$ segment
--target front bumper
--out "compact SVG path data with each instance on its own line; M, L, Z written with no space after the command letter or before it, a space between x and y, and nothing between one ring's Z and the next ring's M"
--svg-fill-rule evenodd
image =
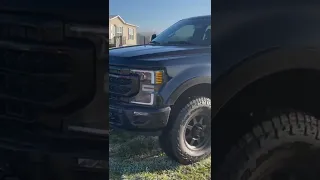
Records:
M165 128L167 125L171 109L170 107L161 108L159 109L155 108L143 107L124 107L109 105L109 123L112 128L116 129L120 129L134 132L143 133L154 135L159 134L163 128Z

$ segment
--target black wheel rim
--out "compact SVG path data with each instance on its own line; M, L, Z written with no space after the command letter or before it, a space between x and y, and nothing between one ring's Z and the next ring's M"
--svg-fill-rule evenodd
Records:
M209 117L205 115L198 115L191 118L190 118L185 128L185 142L188 148L192 150L202 149L203 147L207 147L206 146L210 140L210 117Z

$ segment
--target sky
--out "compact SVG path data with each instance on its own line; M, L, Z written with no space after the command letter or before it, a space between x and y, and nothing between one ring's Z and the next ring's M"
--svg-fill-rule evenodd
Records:
M196 16L207 15L211 15L211 0L109 0L109 15L119 15L128 23L133 24L139 26L138 32L152 32L159 33L174 23L181 19Z

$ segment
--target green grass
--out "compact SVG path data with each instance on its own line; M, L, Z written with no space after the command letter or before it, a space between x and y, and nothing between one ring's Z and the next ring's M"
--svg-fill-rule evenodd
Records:
M206 180L211 179L211 159L210 157L196 164L185 166L181 165L170 159L163 153L159 147L157 137L150 137L136 136L125 133L111 132L110 136L109 157L109 169L110 174L109 179L114 180L125 179L140 180L144 179L157 180L182 179L180 180L202 179Z

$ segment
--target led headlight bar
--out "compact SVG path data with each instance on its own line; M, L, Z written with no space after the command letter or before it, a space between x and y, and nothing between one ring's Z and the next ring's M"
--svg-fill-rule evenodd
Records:
M155 95L159 89L161 84L163 84L164 81L163 76L164 72L162 71L139 70L138 70L131 70L131 72L139 75L140 79L140 90L138 94L132 98L130 102L135 104L146 105L153 105L154 103Z

